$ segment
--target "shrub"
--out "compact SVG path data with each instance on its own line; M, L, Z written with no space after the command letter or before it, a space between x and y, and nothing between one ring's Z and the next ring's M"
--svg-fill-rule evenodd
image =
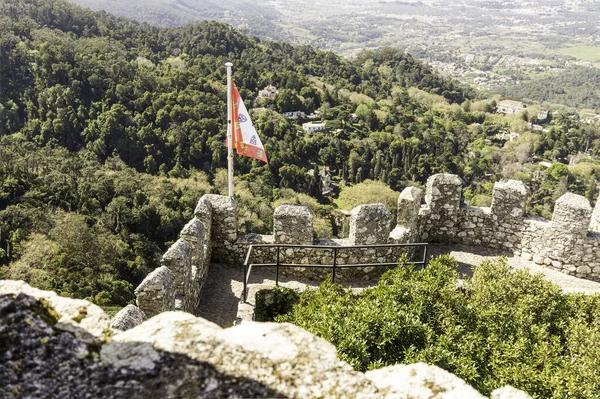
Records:
M278 288L261 290L256 293L255 320L265 322L274 321L277 316L288 313L292 310L293 305L298 302L299 298L298 292L292 289L281 287L276 287Z
M509 384L540 398L600 398L600 349L597 344L600 334L600 296L564 294L557 286L525 271L513 271L505 260L486 262L474 270L474 275L459 286L455 260L446 255L429 262L427 269L416 271L404 260L397 269L386 272L377 285L358 294L329 282L323 283L318 289L302 293L292 312L278 317L277 321L294 323L332 342L338 349L341 358L361 371L399 363L424 362L437 365L459 376L486 395L494 389Z

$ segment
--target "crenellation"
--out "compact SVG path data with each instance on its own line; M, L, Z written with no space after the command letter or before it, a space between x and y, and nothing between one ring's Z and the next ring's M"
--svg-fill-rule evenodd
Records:
M238 233L238 205L234 198L213 194L208 194L204 196L210 204L212 208L212 231L211 238L213 245L212 257L214 262L221 263L233 263L232 254L234 254Z
M370 204L357 206L351 212L350 228L349 239L352 245L384 244L390 242L390 236L392 220L392 215L383 204Z
M509 180L505 182L496 182L493 190L492 197L491 212L500 219L511 220L523 218L525 211L526 200L527 194L527 190L523 182L515 180Z
M571 193L566 193L556 201L552 221L553 226L556 230L573 234L576 236L586 236L591 222L592 210L589 200L582 196Z
M205 231L204 224L195 217L184 227L180 234L181 239L185 240L191 246L191 272L190 281L186 286L186 291L185 293L188 311L194 313L198 309L202 288L207 277L210 259L208 258L209 254L205 244Z
M175 310L175 298L174 277L172 272L167 266L161 266L149 274L135 290L136 300L137 307L149 318L163 312Z
M424 195L423 190L416 187L406 187L401 193L398 199L397 208L397 225L413 230L417 228L418 224L418 215Z
M456 213L460 208L462 200L462 182L457 175L449 174L437 174L432 176L427 180L425 201L429 208L440 213Z
M313 226L314 222L314 216L312 210L308 207L304 205L292 204L284 204L277 207L274 212L273 219L273 234L275 243L289 244L312 245L314 236Z
M600 280L600 233L593 230L595 225L600 225L600 209L597 205L593 213L589 201L581 196L568 193L557 200L552 221L524 216L527 190L523 182L512 180L495 183L491 207L473 207L462 204L462 184L457 175L439 174L428 178L425 195L419 188L411 187L405 189L399 196L396 225L393 229L391 214L382 203L357 206L351 213L349 238L320 240L316 243L330 248L281 248L279 255L280 262L304 265L333 263L333 247L395 243L426 242L453 243L481 246L508 251L548 268L579 277ZM307 206L286 204L275 209L273 235L250 234L238 233L238 206L234 199L209 193L199 200L194 219L183 228L180 238L163 257L162 267L150 274L136 290L138 306L149 317L161 311L175 309L175 293L184 309L195 314L209 265L217 267L219 263L242 265L250 245L272 243L307 245L313 243L313 213ZM336 257L337 265L396 262L402 254L414 255L415 251L404 248L359 248L338 250ZM373 279L384 271L368 266L336 271L336 281L356 281ZM305 278L322 279L331 274L331 270L302 267L291 269L281 269L282 275L300 275ZM258 248L253 254L250 263L274 263L277 256L276 248Z
M176 303L176 310L181 310L190 311L190 299L187 295L191 289L192 283L192 256L193 248L185 239L178 239L168 250L163 256L161 260L161 265L168 267L173 274L174 278L174 284Z

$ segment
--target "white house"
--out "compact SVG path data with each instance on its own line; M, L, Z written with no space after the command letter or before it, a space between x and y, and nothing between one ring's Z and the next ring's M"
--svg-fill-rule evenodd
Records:
M302 125L302 127L305 133L312 133L326 130L324 122L307 122Z

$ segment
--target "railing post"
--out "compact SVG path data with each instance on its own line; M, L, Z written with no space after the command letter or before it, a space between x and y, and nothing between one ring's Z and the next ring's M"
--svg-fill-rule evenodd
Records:
M337 248L334 247L333 250L333 259L332 278L332 283L335 283L336 270L337 260Z
M278 246L277 245L276 263L276 286L278 286L279 273L280 257L280 247Z
M244 265L243 288L243 296L244 302L247 302L247 282L248 284L247 267L248 267L246 263Z
M424 263L423 268L425 269L428 263L428 257L427 259L428 251L428 245L425 245L424 248Z

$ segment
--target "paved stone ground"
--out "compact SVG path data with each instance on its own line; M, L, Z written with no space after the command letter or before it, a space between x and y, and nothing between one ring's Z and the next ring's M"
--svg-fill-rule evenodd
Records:
M472 275L472 267L481 264L483 261L501 256L506 256L510 265L517 269L527 268L533 273L542 273L546 279L558 285L566 292L579 292L589 294L600 294L600 283L569 276L524 260L511 254L489 249L462 245L429 245L429 252L431 256L437 256L448 253L458 260L459 264L458 270L463 275L468 276ZM199 315L223 327L231 327L236 316L238 302L243 289L243 271L241 266L235 267L219 264L211 264L209 270L208 278L203 291L203 295L201 299ZM254 270L251 275L250 284L268 287L275 286L275 273L267 270ZM280 277L280 285L292 288L304 289L308 285L312 287L318 286L319 282L294 278ZM375 284L376 280L349 285L354 289L359 290L367 286Z

